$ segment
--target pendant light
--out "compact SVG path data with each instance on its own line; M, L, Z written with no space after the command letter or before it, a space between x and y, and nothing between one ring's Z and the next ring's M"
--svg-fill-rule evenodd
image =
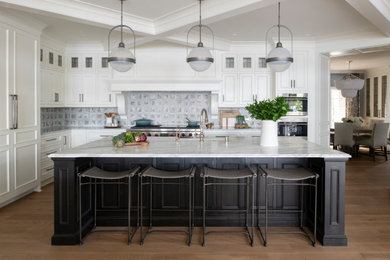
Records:
M121 4L121 24L113 27L109 32L108 39L108 61L113 69L119 72L125 72L131 69L136 62L135 55L135 34L132 28L126 25L123 25L123 2L126 0L120 0ZM133 36L134 46L133 44L134 54L129 50L125 46L123 39L123 29L126 28L132 32ZM110 50L111 32L120 27L120 42L117 48Z
M287 27L283 25L280 24L280 2L278 2L278 24L271 27L267 30L266 37L265 46L266 44L266 55L267 53L266 61L267 65L274 71L277 72L281 72L287 70L293 61L292 52L290 55L290 53L287 49L283 48L282 44L280 40L280 32L281 28L285 28L290 34L291 40L291 51L293 48L293 36L291 30ZM270 51L269 54L267 50L268 33L275 27L279 28L278 29L278 41L275 48Z
M341 90L341 92L342 96L346 98L348 102L351 102L353 97L357 96L357 91L363 88L364 84L364 80L363 80L356 76L350 73L350 65L352 61L351 60L347 62L348 64L348 74L343 77L343 78L339 80L335 80L335 85L337 89Z
M193 70L200 72L207 70L211 65L214 61L214 59L210 51L206 48L204 46L202 42L202 29L204 28L208 29L211 33L213 38L213 53L214 51L214 35L212 29L207 26L202 24L201 7L201 2L204 0L199 0L199 7L200 13L199 20L199 24L192 27L190 29L187 34L187 58L186 60L189 64ZM193 29L199 27L199 41L196 48L192 49L190 53L188 53L188 40L189 34Z

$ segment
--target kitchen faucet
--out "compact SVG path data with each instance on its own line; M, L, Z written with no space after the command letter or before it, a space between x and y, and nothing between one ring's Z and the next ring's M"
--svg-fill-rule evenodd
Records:
M203 142L204 140L204 126L208 121L208 117L206 109L202 109L201 111L200 118L200 141ZM203 114L205 114L205 118L204 119Z

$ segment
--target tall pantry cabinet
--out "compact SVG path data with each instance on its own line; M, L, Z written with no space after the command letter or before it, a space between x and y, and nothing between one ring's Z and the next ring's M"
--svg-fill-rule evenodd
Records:
M31 33L30 29L22 30L18 22L15 26L0 14L0 132L0 207L40 187L39 166L39 113L38 62L39 32Z

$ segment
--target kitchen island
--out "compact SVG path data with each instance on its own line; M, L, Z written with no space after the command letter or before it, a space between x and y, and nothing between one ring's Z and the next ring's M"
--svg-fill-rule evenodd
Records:
M77 173L94 166L110 171L118 171L130 169L137 165L144 167L151 165L157 168L167 170L180 170L189 168L193 165L225 169L237 169L245 167L249 164L256 164L266 168L308 167L320 175L318 193L317 238L324 245L346 246L347 242L344 227L345 163L350 155L311 143L299 137L279 137L279 147L261 147L259 137L230 137L227 143L225 138L207 138L201 143L198 138L181 139L177 142L171 137L149 138L150 146L137 146L118 148L113 148L110 137L65 151L50 155L54 162L55 205L54 209L55 223L52 245L73 245L78 243L77 184ZM230 209L245 209L245 187L221 186L208 191L207 197L209 209L226 209L226 212L210 212L208 219L208 226L243 226L245 222L244 213L230 213ZM105 226L125 226L127 222L127 191L119 185L106 185L97 189L97 225ZM185 209L187 191L182 188L158 185L153 192L154 208L159 209L153 217L153 225L176 226L186 226L187 217L185 212L172 214L163 209ZM268 205L272 208L295 209L301 207L298 187L284 187L276 186L270 193ZM94 188L92 184L83 188L83 233L87 233L92 228L94 215L93 200ZM276 213L269 216L269 226L297 226L300 220L297 213ZM195 226L201 226L202 181L198 171L195 177ZM311 229L314 209L313 192L305 189L303 206L305 210L304 223ZM132 203L133 225L136 225L136 213L138 182L134 179L132 190ZM264 195L256 192L256 206L264 210ZM258 175L256 187L261 187L264 193L264 179ZM148 191L143 194L144 204L148 207Z

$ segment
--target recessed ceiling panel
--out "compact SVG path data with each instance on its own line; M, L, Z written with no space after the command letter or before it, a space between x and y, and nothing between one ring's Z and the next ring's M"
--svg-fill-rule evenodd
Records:
M126 0L124 3L124 12L130 14L150 19L155 19L186 7L197 3L197 0ZM75 1L92 5L109 9L114 10L120 10L120 0L73 0Z

